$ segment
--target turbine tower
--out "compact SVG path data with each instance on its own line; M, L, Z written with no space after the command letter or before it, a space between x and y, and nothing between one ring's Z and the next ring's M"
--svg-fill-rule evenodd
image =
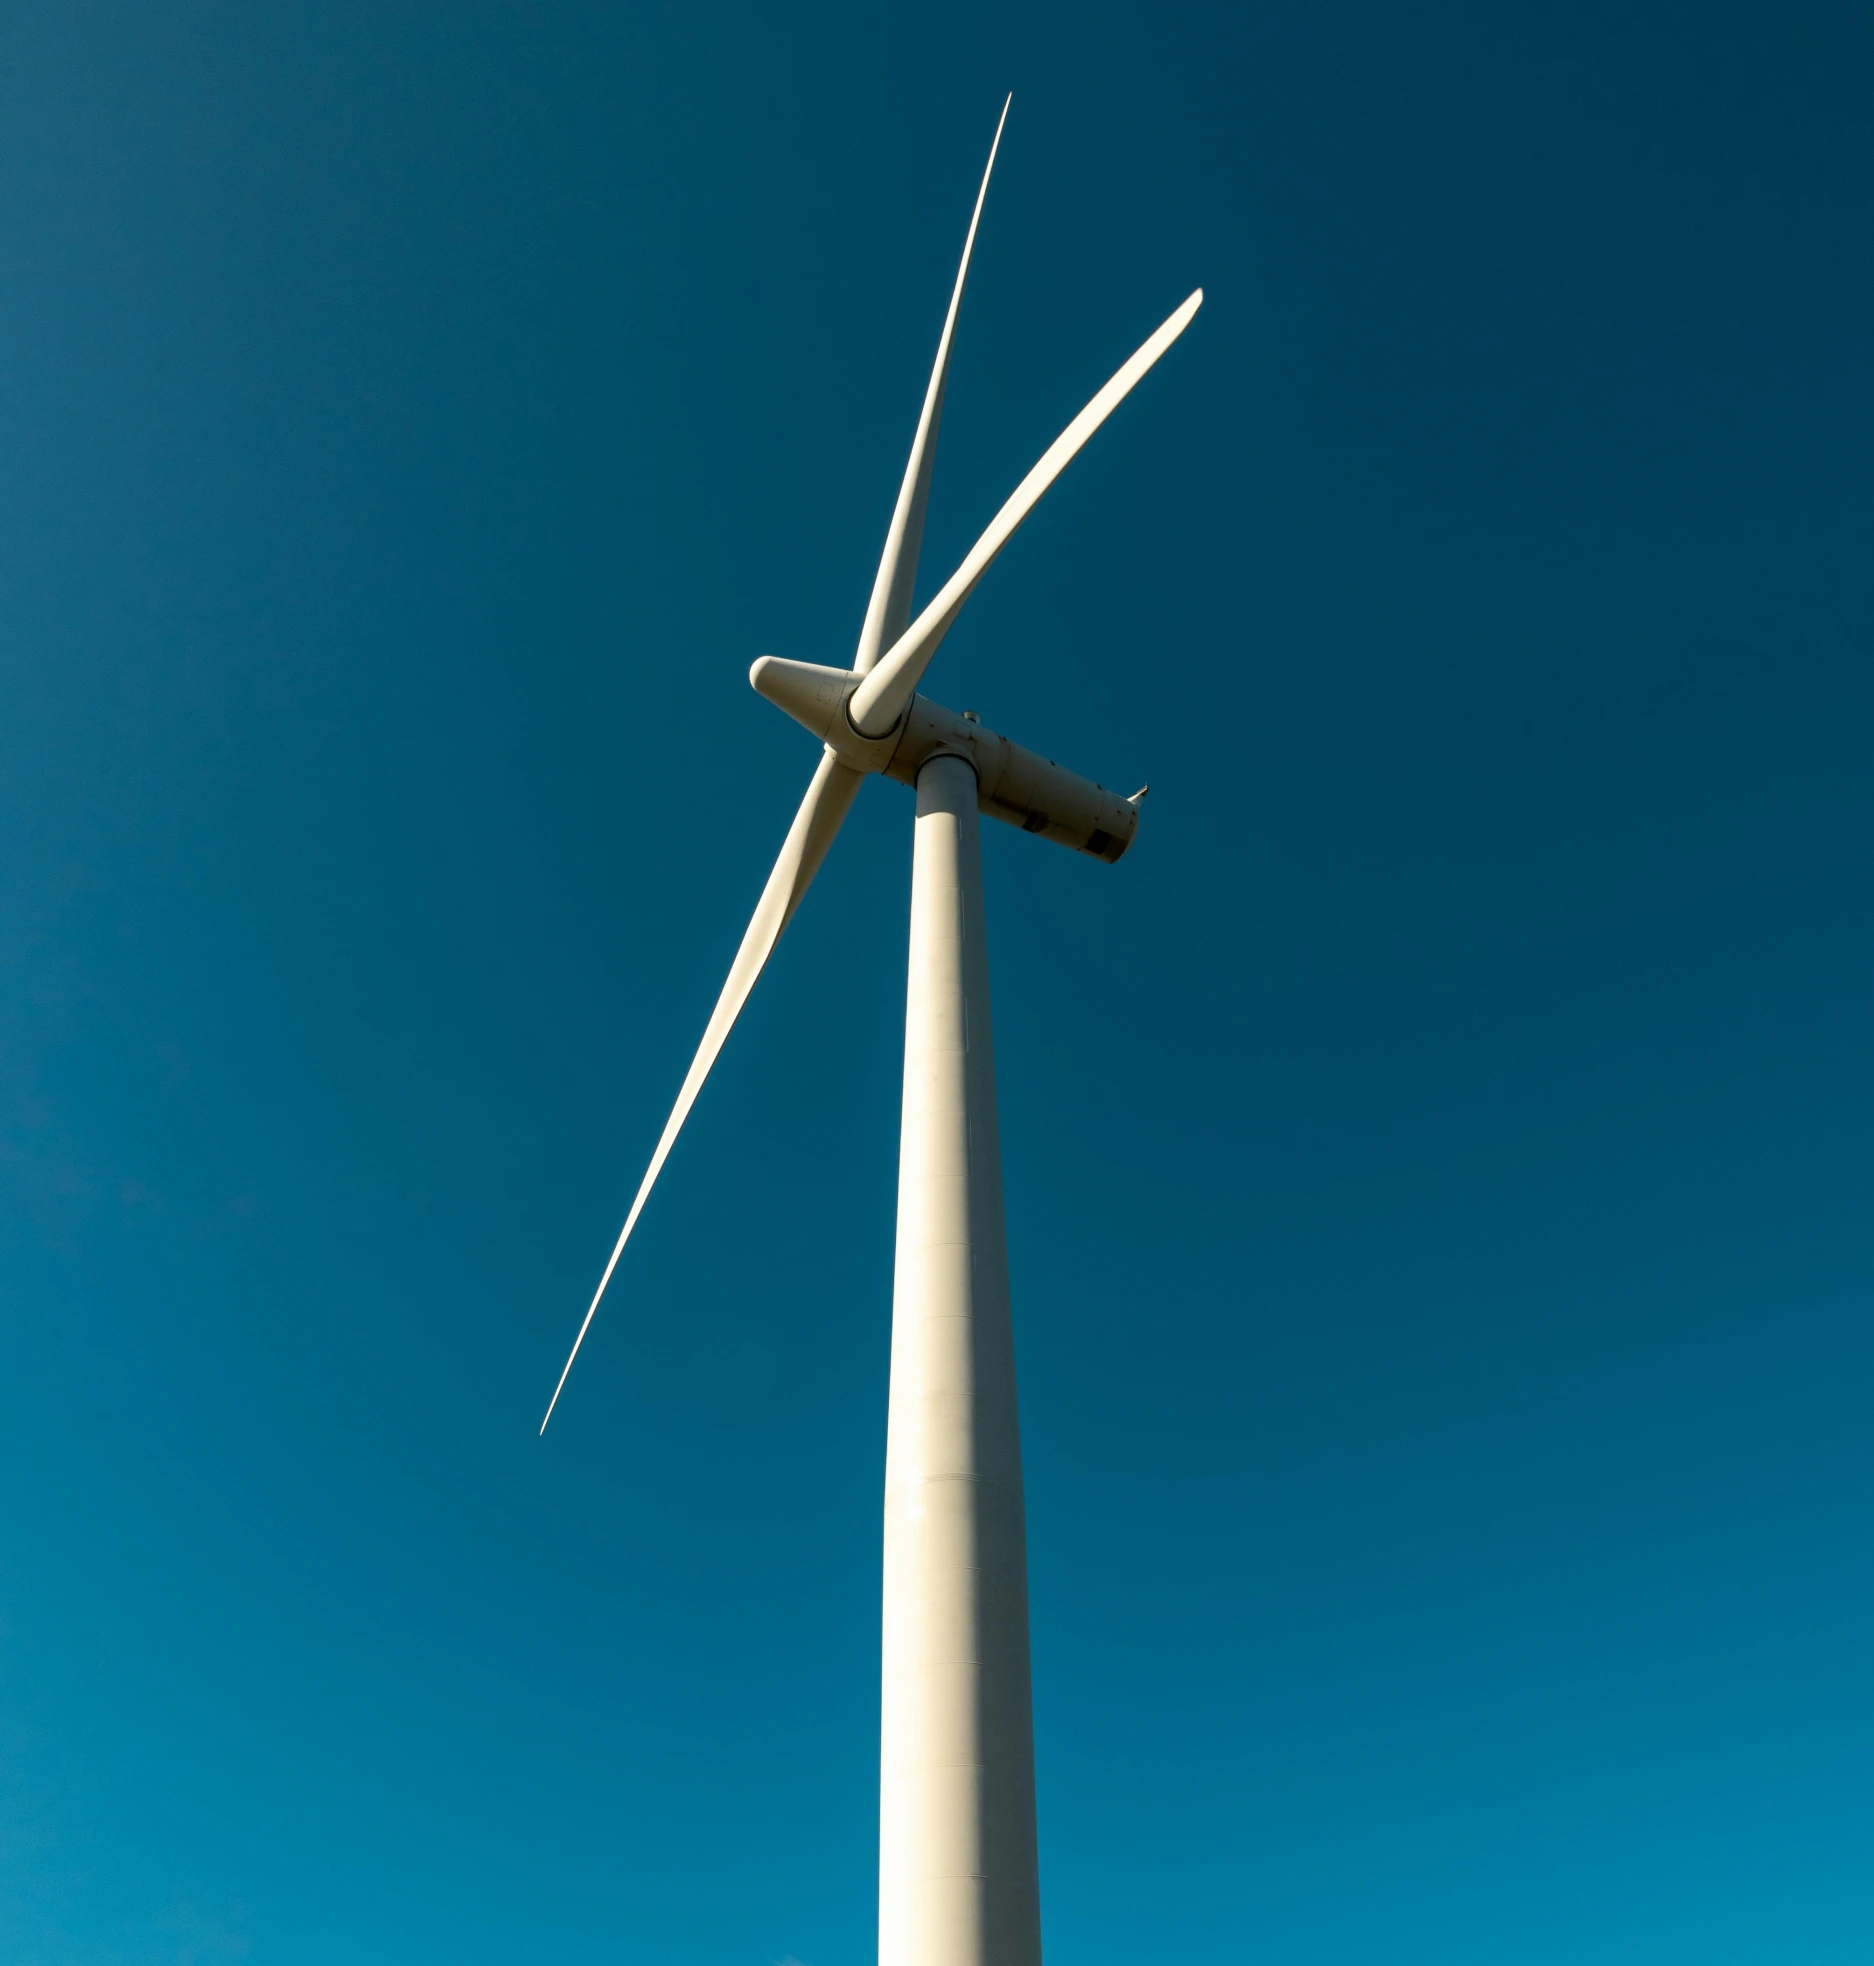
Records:
M885 1492L879 1966L1040 1966L1040 1946L1024 1514L996 1108L978 822L980 812L1109 863L1124 855L1137 829L1140 793L1126 800L916 693L926 667L982 575L1065 466L1185 328L1203 300L1195 291L1138 349L1040 458L945 584L913 620L912 598L953 339L1007 105L1006 101L975 206L902 484L850 670L763 657L750 670L751 685L821 740L824 753L786 838L549 1403L542 1434L650 1191L717 1055L869 773L914 787L916 800Z

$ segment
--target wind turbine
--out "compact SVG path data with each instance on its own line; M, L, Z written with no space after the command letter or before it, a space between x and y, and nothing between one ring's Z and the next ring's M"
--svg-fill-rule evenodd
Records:
M549 1403L542 1434L655 1180L723 1044L869 773L915 787L916 800L885 1496L879 1966L1039 1966L1040 1946L1024 1520L978 833L979 812L1111 863L1123 856L1137 830L1140 793L1126 800L916 693L927 665L983 574L1066 465L1187 326L1203 300L1195 291L1138 349L1045 452L942 588L913 620L911 605L950 357L973 247L1008 108L1005 101L967 235L927 390L851 670L764 657L750 668L751 685L821 740L825 751L789 830Z

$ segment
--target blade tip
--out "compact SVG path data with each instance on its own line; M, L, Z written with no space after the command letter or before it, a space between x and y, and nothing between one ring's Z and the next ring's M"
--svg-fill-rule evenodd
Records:
M999 149L1000 140L1004 130L1012 98L1012 90L1005 100L992 141L991 151L985 173L984 183L986 188L989 175L992 171Z

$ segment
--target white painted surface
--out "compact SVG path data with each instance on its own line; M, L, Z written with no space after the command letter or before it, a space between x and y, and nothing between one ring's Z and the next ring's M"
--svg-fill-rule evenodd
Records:
M879 1966L1039 1966L1040 1946L1024 1524L974 772L960 757L935 757L918 775L885 1505Z
M1199 288L1136 350L1047 450L1007 500L950 579L862 680L848 707L853 726L862 734L883 735L895 724L914 694L926 666L981 578L1061 472L1189 324L1204 299Z
M1137 796L1129 802L914 695L924 670L977 582L1067 463L1186 327L1204 298L1197 290L1131 357L1053 444L1008 500L956 572L913 623L909 616L951 352L974 245L1008 107L1006 101L972 216L913 445L868 606L853 672L761 658L750 679L829 744L791 827L560 1375L541 1426L543 1434L647 1198L719 1052L869 772L912 779L930 748L970 752L984 772L982 807L999 819L1110 862L1123 855L1137 825ZM993 1089L987 1107L993 1144Z
M775 947L806 892L849 810L864 776L827 753L817 768L761 895L705 1031L564 1366L540 1427L543 1435L599 1305L652 1188L702 1086Z
M750 667L751 686L823 741L827 750L858 772L879 772L906 785L914 785L927 759L944 751L970 760L977 778L979 811L1004 823L1113 863L1122 857L1138 828L1138 804L1011 741L971 716L961 715L920 694L914 697L901 721L883 739L861 737L852 727L844 708L858 685L850 671L763 656Z
M912 447L860 635L853 668L860 675L872 669L882 652L901 636L909 620L951 354L974 245L1011 97L1005 100L966 237L964 249Z

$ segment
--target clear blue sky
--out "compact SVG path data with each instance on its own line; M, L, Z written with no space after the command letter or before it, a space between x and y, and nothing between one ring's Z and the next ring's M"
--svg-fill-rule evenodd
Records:
M1874 1451L1874 365L1874 29L1865 6L1528 4L786 7L99 3L13 8L0 33L0 1956L9 1966L860 1965L873 1955L880 1498L909 833L903 792L871 786L685 1134L545 1442L538 1416L815 752L744 680L755 654L848 661L995 113L1016 92L959 342L924 566L927 593L1070 414L1194 284L1209 304L989 575L931 675L932 692L1109 783L1155 786L1138 848L1112 870L994 827L985 841L1030 1494L1045 1933L1053 1966L1249 1960L1289 1966L1858 1966L1874 1955Z

